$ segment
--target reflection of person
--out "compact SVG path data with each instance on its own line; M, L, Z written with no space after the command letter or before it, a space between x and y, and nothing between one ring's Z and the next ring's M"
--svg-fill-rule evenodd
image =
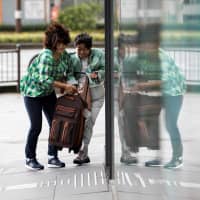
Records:
M40 170L44 168L44 166L40 164L36 158L36 149L39 135L41 131L42 125L42 111L43 111L50 127L52 120L55 106L56 102L56 96L54 88L59 88L68 92L72 93L76 91L76 87L75 87L69 83L64 83L60 81L65 75L68 81L75 81L73 74L70 57L65 49L70 41L69 31L61 25L57 23L50 24L45 33L44 48L34 60L31 64L27 71L27 73L21 80L20 90L24 96L25 107L27 111L30 121L30 127L28 135L25 149L26 161L26 167L33 170ZM58 157L57 152L57 147L49 144L48 147L48 167L56 167L60 168L65 166L65 163L61 162Z
M133 153L137 153L139 151L139 147L147 147L150 149L156 150L159 149L159 123L158 121L161 108L160 103L161 95L159 87L152 87L144 90L141 88L137 88L137 85L151 81L160 80L160 65L159 60L155 54L154 59L149 59L149 60L144 57L142 52L139 52L138 46L138 37L133 36L127 40L128 48L131 48L127 57L126 55L123 61L123 66L121 70L121 83L120 81L121 92L119 102L121 108L119 113L123 113L123 120L122 120L124 140L125 140L126 144ZM137 158L135 157L133 163L138 163Z
M124 122L123 124L124 114L123 109L121 109L119 108L120 82L120 76L123 65L123 62L126 62L127 57L126 52L126 48L124 44L123 44L125 37L123 34L121 34L118 39L118 48L115 48L114 51L114 96L114 107L115 115L117 118L118 122L119 134L121 145L121 155L120 162L122 163L129 164L133 164L137 163L137 161L136 157L132 156L132 153L129 147L126 143L124 130ZM126 59L125 57L126 55Z
M138 132L151 134L153 136L151 140L151 146L146 146L155 150L159 148L159 143L158 127L158 116L160 108L160 97L163 101L163 106L165 110L165 122L167 130L169 134L173 152L171 161L164 165L165 168L179 168L182 164L182 160L183 148L180 133L177 124L178 118L182 104L183 99L183 95L186 89L185 84L185 79L174 61L164 50L159 48L159 42L157 34L148 35L148 37L142 37L143 32L139 32L136 41L133 45L137 50L136 56L125 56L123 63L123 67L121 70L121 77L123 88L123 97L120 104L124 113L124 131L125 139L127 144L133 152L137 152L138 142L140 143L140 137L138 140ZM148 100L153 98L158 103L154 104L155 109L154 112L154 117L147 118L144 114L145 112L142 100ZM155 159L145 162L146 166L161 166L160 156ZM147 119L154 120L147 123ZM132 134L127 134L128 131ZM136 95L131 95L135 93ZM149 135L148 140L149 142Z
M185 84L185 80L179 69L172 58L165 52L161 49L153 50L151 44L145 43L140 45L140 50L144 51L145 62L143 63L143 67L148 66L150 61L154 56L156 54L159 56L161 69L161 81L157 80L158 81L152 81L145 83L139 83L135 85L134 90L145 90L151 87L161 87L162 91L163 106L165 110L165 117L166 127L169 134L172 147L172 158L170 162L164 165L165 168L177 168L181 166L183 162L182 160L183 148L182 144L181 137L177 124L178 118L182 104L183 99L183 95L186 89ZM144 164L147 166L157 166L161 165L160 160L156 159L154 160L148 161Z
M94 125L101 108L102 108L104 101L104 79L105 67L104 54L102 50L98 49L92 48L92 37L86 33L82 33L78 35L77 35L75 39L75 45L77 52L74 56L74 59L77 59L77 64L75 69L73 70L76 72L85 72L87 75L89 79L89 85L91 96L91 111L88 111L87 114L85 124L84 134L83 139L83 143L78 155L74 160L73 162L76 164L80 164L89 163L90 159L88 155L88 147L92 136L93 130Z

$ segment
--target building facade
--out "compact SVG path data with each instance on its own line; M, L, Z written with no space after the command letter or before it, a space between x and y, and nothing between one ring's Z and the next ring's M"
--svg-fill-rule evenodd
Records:
M146 19L154 21L161 18L165 22L175 22L179 23L196 22L200 21L200 0L122 0L121 3L122 8L121 11L125 21L127 22L140 19L143 21ZM45 24L50 22L51 18L51 11L54 6L58 6L60 8L67 6L76 5L83 2L87 2L90 0L21 0L21 16L22 24ZM0 0L0 24L15 25L16 0ZM104 0L95 0L99 3L104 4Z
M142 20L143 22L148 21L148 22L162 19L162 22L171 23L179 23L198 22L200 19L200 0L123 0L120 2L121 6L121 14L123 17L124 22L128 23L131 22L135 22L139 20Z
M0 0L0 24L13 25L15 24L16 16L21 18L22 22L22 24L28 25L31 24L44 24L49 22L50 20L50 0L21 0L21 12L16 13L16 5L17 1L15 0Z

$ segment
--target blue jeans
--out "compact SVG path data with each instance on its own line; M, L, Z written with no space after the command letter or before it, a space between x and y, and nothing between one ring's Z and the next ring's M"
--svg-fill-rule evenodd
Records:
M43 111L45 115L49 125L50 128L52 120L53 119L53 115L57 98L56 97L55 92L53 92L53 93L47 96L43 97L31 97L25 96L24 99L25 107L27 111L30 121L30 128L29 130L25 148L25 152L26 158L36 158L36 150L38 139L39 136L42 128L42 111ZM48 155L57 156L57 147L49 144L48 147Z
M166 128L169 134L171 142L173 155L173 158L177 157L182 156L183 152L183 147L181 137L178 126L177 124L179 115L183 101L183 96L181 95L177 96L164 96L164 102L165 114Z

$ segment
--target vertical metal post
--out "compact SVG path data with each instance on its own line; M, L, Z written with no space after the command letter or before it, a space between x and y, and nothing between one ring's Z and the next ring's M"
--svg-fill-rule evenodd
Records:
M46 0L44 1L45 13L45 21L47 24L50 23L50 16L51 18L50 13L50 8L51 10L50 5L50 0Z
M2 4L2 0L0 0L0 24L2 24L3 17Z
M105 141L105 159L106 171L109 178L110 179L114 179L114 130L113 103L114 103L113 92L114 87L113 86L113 33L113 0L106 0L104 1L105 7L105 108L106 112L105 117L105 129L106 134Z
M21 63L21 59L20 52L21 54L20 50L21 52L21 48L20 44L16 44L17 56L17 92L20 92L20 86L21 72L21 68L20 67Z
M20 32L21 30L21 15L22 17L21 8L21 0L16 0L16 8L15 12L16 26L16 32Z
M77 0L74 0L74 6L77 6L78 3Z

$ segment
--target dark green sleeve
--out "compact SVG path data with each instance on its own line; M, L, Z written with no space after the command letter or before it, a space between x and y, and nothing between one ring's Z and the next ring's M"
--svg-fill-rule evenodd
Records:
M68 54L67 58L68 60L68 68L66 76L67 77L67 81L72 84L77 84L77 81L75 77L75 73L78 67L78 62L76 58L71 55Z

